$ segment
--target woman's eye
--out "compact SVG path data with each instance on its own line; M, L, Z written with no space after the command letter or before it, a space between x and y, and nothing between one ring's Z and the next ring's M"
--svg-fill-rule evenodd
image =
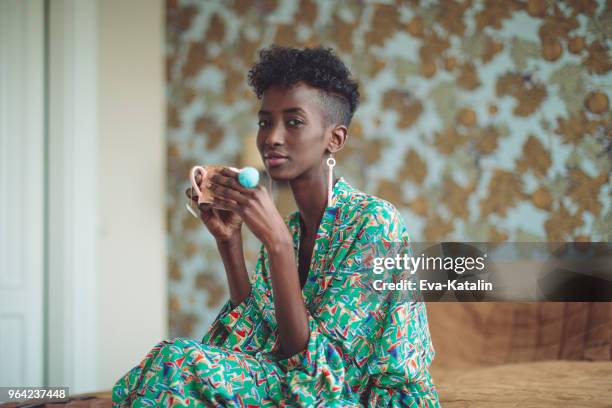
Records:
M303 124L303 121L302 121L298 119L292 119L287 122L291 127L298 127ZM260 120L259 122L258 120L258 127L261 128L268 126L268 121L264 120Z

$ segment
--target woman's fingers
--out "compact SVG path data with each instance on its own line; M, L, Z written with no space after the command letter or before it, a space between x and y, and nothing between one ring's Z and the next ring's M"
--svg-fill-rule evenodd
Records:
M197 194L193 188L192 187L188 187L185 192L188 198L192 200L197 202L198 197Z
M231 178L235 178L238 176L239 172L236 171L231 169L232 168L225 168L225 167L221 169L220 174Z
M210 209L212 205L211 203L199 203L201 204L197 204L198 208L202 211L206 211L210 210Z
M214 208L218 208L231 211L234 212L240 213L240 206L236 203L232 201L224 199L221 197L215 197L217 196L213 197L213 201L212 205Z
M211 184L218 184L230 188L239 192L247 195L251 193L251 189L248 189L240 185L236 177L237 173L229 169L223 169L220 174L215 174L210 178Z
M214 197L219 197L224 199L233 201L241 205L247 204L249 198L245 196L241 193L229 187L216 184L212 184L209 189L212 193Z
M211 206L205 211L201 211L201 217L202 221L206 224L208 224L210 219L214 217L218 217L218 215Z

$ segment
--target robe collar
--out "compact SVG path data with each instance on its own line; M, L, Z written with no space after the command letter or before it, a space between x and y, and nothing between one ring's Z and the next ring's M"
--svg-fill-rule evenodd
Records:
M330 249L333 238L339 239L335 234L343 221L343 215L346 211L346 216L350 216L350 204L360 192L349 184L344 178L340 177L333 186L331 204L325 209L316 234L307 279L302 292L303 299L308 310L315 316L320 297L326 290L330 275L333 274L333 260ZM287 226L292 236L296 262L296 270L299 270L299 249L301 233L299 209L290 214L285 220ZM260 305L265 319L272 330L276 330L276 326L274 306L272 302L260 299ZM267 255L262 247L266 271L270 271ZM271 284L267 289L267 295L271 296Z
M340 177L335 184L332 191L332 198L330 206L326 207L325 211L322 217L317 233L317 237L322 236L329 231L329 227L333 227L333 222L339 215L340 210L344 204L348 202L353 191L357 191L342 177ZM292 235L294 249L299 249L300 238L301 234L301 226L299 210L296 210L287 217L287 223L289 230Z
M306 306L308 307L314 304L318 296L325 288L323 284L317 289L317 282L321 283L321 275L333 261L330 256L330 247L332 240L341 220L343 210L349 204L354 193L359 191L353 187L341 176L336 182L333 188L331 204L325 210L316 233L307 279L302 292ZM296 268L299 268L299 249L301 237L301 228L300 215L299 210L289 214L287 224L290 232L293 238L293 245L295 253L296 264Z

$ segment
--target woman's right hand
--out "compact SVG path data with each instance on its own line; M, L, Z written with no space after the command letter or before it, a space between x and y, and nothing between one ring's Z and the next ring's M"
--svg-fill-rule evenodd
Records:
M217 241L218 242L228 241L240 233L243 221L239 214L232 211L215 208L210 204L204 203L198 205L198 197L194 189L191 187L186 190L186 196L192 200L192 204L199 208L200 214L200 218ZM197 174L196 178L196 182L199 186L201 182L201 175Z

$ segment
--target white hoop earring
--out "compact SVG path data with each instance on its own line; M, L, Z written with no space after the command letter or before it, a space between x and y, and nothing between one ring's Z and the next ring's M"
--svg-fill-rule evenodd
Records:
M331 155L328 157L326 162L328 167L328 190L327 207L331 206L333 191L333 169L336 164L336 160L333 158L333 154L329 154Z

